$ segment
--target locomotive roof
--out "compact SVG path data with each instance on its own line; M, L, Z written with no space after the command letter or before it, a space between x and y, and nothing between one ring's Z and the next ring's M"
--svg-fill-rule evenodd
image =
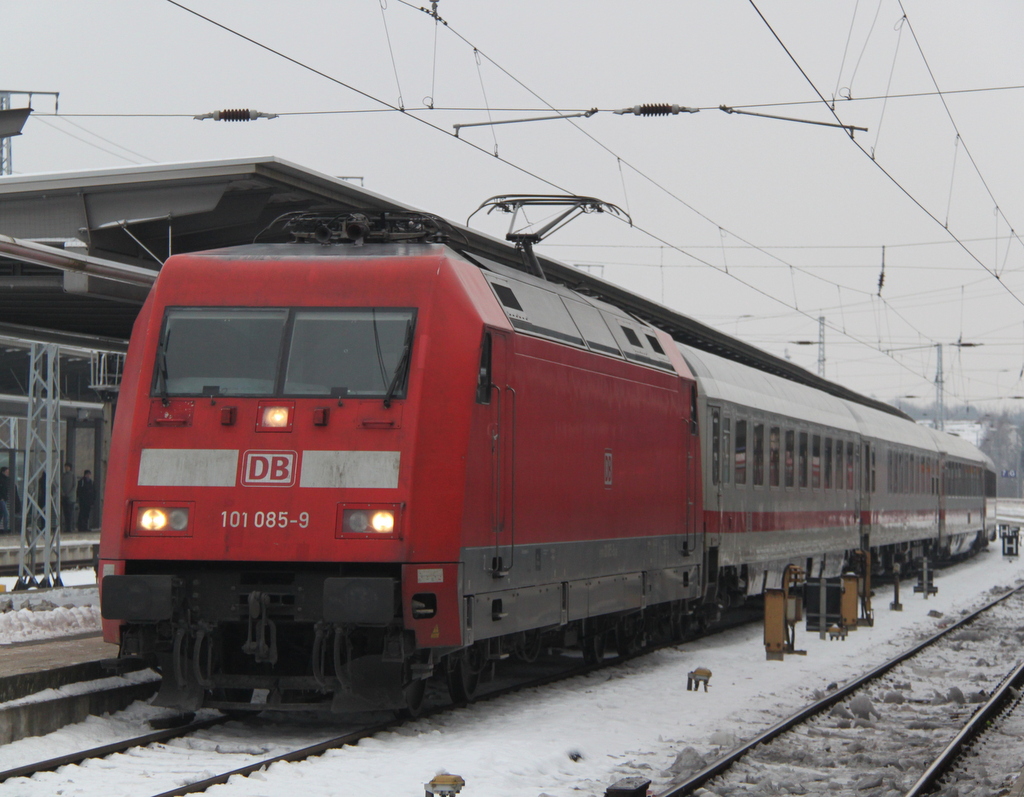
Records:
M0 234L0 263L18 263L11 289L0 294L0 316L9 322L67 332L126 339L145 294L146 286L90 271L96 264L71 255L75 251L101 261L104 268L130 266L157 274L160 256L248 244L280 214L315 209L337 214L358 211L414 212L418 210L345 181L270 156L181 164L162 164L78 172L0 178ZM905 419L900 410L836 384L653 301L538 253L546 279L600 300L670 334L677 342ZM528 273L520 252L507 242L456 223L449 223L452 249L488 268L485 260ZM38 258L20 239L43 241L66 252L62 258ZM61 271L77 278L61 280Z

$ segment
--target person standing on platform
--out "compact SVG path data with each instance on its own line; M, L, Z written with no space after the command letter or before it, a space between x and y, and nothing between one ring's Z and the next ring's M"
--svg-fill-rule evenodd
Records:
M88 531L90 528L90 518L92 509L96 496L96 489L92 478L91 471L87 469L79 480L77 486L77 501L79 505L79 509L77 527L78 531Z
M60 486L61 512L61 529L63 533L70 533L72 529L76 483L71 463L66 463L61 477Z
M10 526L10 513L8 507L8 501L10 490L9 469L6 465L0 468L0 533L9 533L11 529Z

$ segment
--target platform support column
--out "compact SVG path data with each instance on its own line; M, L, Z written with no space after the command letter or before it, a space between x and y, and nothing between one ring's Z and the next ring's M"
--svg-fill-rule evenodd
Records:
M14 589L61 586L60 509L60 428L59 357L57 344L32 343L30 355L24 485L21 497L22 509L18 581ZM42 581L36 579L39 557L43 565Z

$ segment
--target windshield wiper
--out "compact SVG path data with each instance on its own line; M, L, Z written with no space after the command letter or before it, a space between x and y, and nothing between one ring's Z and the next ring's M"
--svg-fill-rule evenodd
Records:
M398 387L402 382L408 370L413 331L413 324L411 318L408 324L402 353L387 391L383 400L383 404L385 408L390 408L391 404L391 400Z
M161 389L160 393L164 407L169 404L168 389L167 349L171 332L169 328L160 346L159 369L161 384Z

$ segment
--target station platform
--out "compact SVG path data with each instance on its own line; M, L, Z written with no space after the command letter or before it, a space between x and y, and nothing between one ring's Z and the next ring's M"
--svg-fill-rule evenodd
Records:
M102 637L98 631L94 634L3 645L0 657L0 680L13 676L46 671L61 666L76 666L116 658L118 653L118 645L104 642Z
M99 535L98 531L61 534L61 559L63 568L78 567L87 567L98 561ZM17 575L20 546L20 534L0 534L0 576L9 575ZM41 548L39 554L41 559Z

